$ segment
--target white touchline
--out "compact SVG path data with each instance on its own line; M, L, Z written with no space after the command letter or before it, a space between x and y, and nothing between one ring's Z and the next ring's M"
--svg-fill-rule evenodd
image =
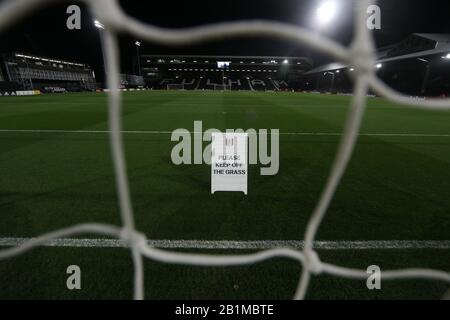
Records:
M223 249L258 250L288 247L298 249L303 248L304 241L292 240L281 240L237 241L225 240L221 241L199 240L147 240L148 245L154 247L164 249ZM450 240L390 240L380 241L316 241L314 247L320 250L364 250L387 249L450 249ZM42 246L49 247L95 248L122 248L126 247L126 243L122 240L114 239L69 239L65 238L48 241ZM34 238L0 238L0 247L16 247Z
M111 132L107 130L79 130L39 129L0 129L0 133L58 133L101 134L108 134ZM431 134L409 133L360 133L359 136L388 137L450 137L450 134ZM342 136L342 133L311 132L280 132L279 135L294 136ZM137 130L129 131L125 130L120 132L123 134L138 134L161 135L171 135L174 131L157 131ZM199 133L203 133L201 132L189 132L192 134Z

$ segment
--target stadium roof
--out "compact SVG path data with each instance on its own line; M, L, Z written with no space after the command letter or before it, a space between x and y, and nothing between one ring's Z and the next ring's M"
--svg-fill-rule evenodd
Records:
M75 62L71 62L58 59L48 58L40 56L25 54L14 52L16 53L11 54L11 56L19 58L23 58L33 60L41 61L51 63L55 63L69 65L81 67L88 67L88 65L86 64L79 63Z
M199 59L214 59L219 61L236 60L240 59L244 60L248 59L263 60L278 60L282 61L286 60L293 61L301 61L305 62L311 66L314 64L311 58L305 57L280 56L245 56L225 55L227 56L222 55L218 56L214 55L169 55L141 54L141 57L146 58L176 58Z
M383 63L424 57L444 53L450 53L450 34L437 34L415 33L400 43L399 44L383 48L378 51L376 63ZM318 67L305 73L306 75L324 72L351 67L347 64L335 62Z
M279 59L305 59L309 60L310 59L306 57L302 57L280 56L248 56L222 55L216 56L218 55L169 55L147 54L142 54L142 56L149 57L175 57L196 58L233 58L240 59L238 58L245 59L245 58L252 59L266 59L270 58Z

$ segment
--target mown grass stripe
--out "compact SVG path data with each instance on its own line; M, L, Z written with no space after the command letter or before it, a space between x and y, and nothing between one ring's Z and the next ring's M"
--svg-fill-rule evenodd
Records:
M271 240L249 241L232 241L228 240L220 241L198 240L147 240L149 246L165 249L220 249L259 250L283 247L289 247L299 249L303 248L304 241L292 240L281 241ZM450 249L450 240L435 241L429 240L379 240L375 241L315 241L315 248L322 250L364 250L387 249ZM57 239L47 242L42 246L51 247L93 248L121 248L126 247L125 241L114 239ZM28 241L32 240L32 238L0 238L0 247L7 247L18 246Z
M43 129L0 129L0 133L53 133L96 134L108 134L111 132L107 130L67 130L49 129L51 130ZM359 136L390 137L450 137L450 134L431 134L409 133L360 133ZM318 136L342 136L342 133L311 132L280 132L279 135ZM138 134L161 135L165 135L172 134L172 131L158 131L135 130L131 131L121 131L121 133L126 134ZM201 132L190 132L191 134L198 133L203 133Z

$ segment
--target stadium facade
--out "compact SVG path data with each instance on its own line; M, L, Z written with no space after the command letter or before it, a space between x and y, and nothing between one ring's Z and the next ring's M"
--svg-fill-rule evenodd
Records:
M140 62L145 80L149 88L160 89L213 90L246 90L257 91L268 90L272 91L281 90L296 90L303 87L302 76L314 66L311 59L299 57L224 56L197 56L167 55L140 55Z
M450 92L450 34L432 34L416 33L411 35L403 41L395 45L383 48L378 51L377 61L374 67L379 77L390 87L403 93L415 96L448 96ZM333 63L315 68L305 73L306 81L313 84L316 91L338 93L349 93L353 91L350 73L355 71L353 66L340 63Z
M312 59L305 57L255 56L162 55L153 55L143 54L138 56L141 75L120 74L120 89L135 88L202 90L294 91L312 91L338 93L351 93L353 89L351 73L354 72L354 66L338 63L332 63L317 67L313 65ZM450 34L430 34L416 33L397 44L379 49L375 69L378 75L386 84L400 92L416 96L448 96L450 92ZM20 90L37 90L43 93L52 92L68 92L93 91L98 88L93 69L86 64L17 53L3 55L0 65L0 95L9 95Z
M88 65L80 63L72 62L57 59L17 53L3 55L2 64L4 75L4 80L0 87L9 88L8 90L38 90L44 93L49 92L69 92L92 91L96 90L96 83L94 71Z

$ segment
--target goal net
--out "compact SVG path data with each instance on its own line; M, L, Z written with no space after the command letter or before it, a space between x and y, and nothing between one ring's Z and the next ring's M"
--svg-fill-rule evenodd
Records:
M221 84L214 84L214 90L217 91L231 91L231 85Z
M184 84L168 84L167 86L167 90L185 90L185 88Z
M153 27L140 22L124 13L116 0L84 0L94 14L105 26L105 30L101 33L103 49L106 57L108 92L110 140L113 157L122 226L115 226L103 224L86 224L78 225L39 236L21 245L0 251L0 259L11 258L44 244L51 240L89 233L105 235L123 240L131 251L134 268L134 299L144 299L144 274L143 257L164 263L198 266L232 266L256 264L273 258L286 258L294 260L303 266L294 299L305 299L312 275L328 275L356 279L367 279L366 270L359 270L333 265L322 261L314 246L316 235L353 153L366 105L367 92L371 89L379 95L393 102L409 107L431 111L436 110L450 110L450 100L417 100L398 93L387 86L377 77L373 67L375 63L375 50L371 33L366 26L366 10L373 1L361 0L356 2L354 38L351 47L345 47L330 39L297 26L277 22L263 21L246 21L223 23L181 30L173 30ZM122 108L119 86L119 68L118 32L127 33L144 40L167 45L179 45L202 42L226 37L247 35L270 36L287 40L308 47L353 67L354 93L345 125L344 133L327 182L307 225L303 249L282 248L267 250L251 254L225 255L192 254L160 250L150 246L144 234L139 233L134 220L133 208L130 196L123 143L121 134ZM20 18L30 14L52 0L6 0L0 4L0 32L3 32ZM450 276L448 272L425 269L407 269L405 270L385 271L381 274L383 281L398 279L416 278L437 280L450 283Z

